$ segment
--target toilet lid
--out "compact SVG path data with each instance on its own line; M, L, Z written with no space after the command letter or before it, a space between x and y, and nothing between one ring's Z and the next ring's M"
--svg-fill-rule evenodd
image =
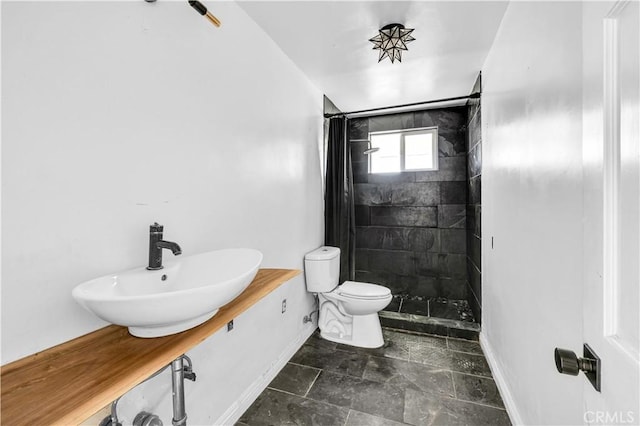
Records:
M335 290L339 295L357 298L376 299L388 297L391 293L387 287L370 283L357 282L353 281L346 281Z

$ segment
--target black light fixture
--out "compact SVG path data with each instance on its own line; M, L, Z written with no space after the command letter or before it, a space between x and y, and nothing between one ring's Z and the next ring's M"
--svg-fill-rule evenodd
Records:
M379 30L379 34L368 40L375 44L374 45L373 50L380 50L379 55L379 62L388 57L393 64L397 60L401 63L401 54L403 50L408 50L406 44L416 39L410 35L415 30L413 29L405 28L403 24L393 23L385 26Z

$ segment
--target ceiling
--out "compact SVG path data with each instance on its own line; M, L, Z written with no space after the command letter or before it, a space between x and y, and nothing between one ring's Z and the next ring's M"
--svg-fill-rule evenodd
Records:
M350 111L404 104L465 95L469 94L493 41L508 2L468 1L263 1L238 2L248 15L271 37L297 66L343 111ZM378 64L378 51L372 50L373 44L368 41L384 25L397 22L415 30L412 35L417 40L408 44L408 51L403 53L402 62L393 64L386 59Z

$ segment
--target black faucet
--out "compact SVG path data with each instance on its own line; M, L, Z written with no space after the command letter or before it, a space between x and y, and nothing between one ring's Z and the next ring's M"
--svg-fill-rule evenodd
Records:
M149 262L146 269L151 270L158 270L163 268L162 263L162 249L170 249L174 255L181 255L181 247L176 243L162 240L163 236L163 226L156 223L150 225L149 252Z

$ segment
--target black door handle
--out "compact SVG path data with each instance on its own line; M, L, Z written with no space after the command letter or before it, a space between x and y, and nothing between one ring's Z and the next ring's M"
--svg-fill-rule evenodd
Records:
M554 355L556 367L558 372L564 374L576 376L582 370L596 390L600 393L600 387L601 365L600 358L596 356L592 349L586 344L583 345L583 357L579 358L573 351L559 348L555 348Z

